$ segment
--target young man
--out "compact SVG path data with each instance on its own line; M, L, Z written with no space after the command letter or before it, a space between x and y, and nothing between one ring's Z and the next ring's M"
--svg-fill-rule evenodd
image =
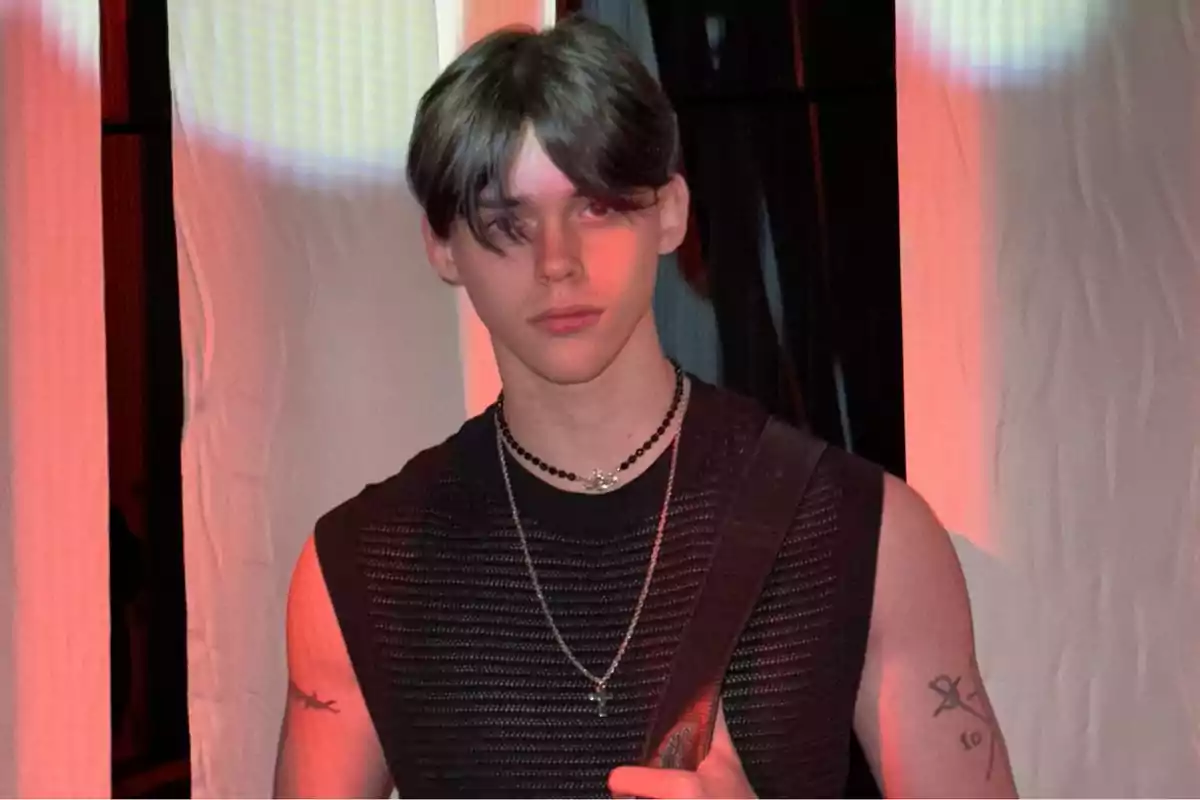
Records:
M756 404L686 376L663 356L650 309L658 258L681 244L688 215L688 189L677 171L678 139L672 109L659 87L615 33L586 21L568 20L545 32L503 30L474 45L439 77L418 108L408 164L411 187L424 209L428 256L443 281L464 287L490 332L503 384L503 398L444 443L416 456L396 475L321 518L296 567L288 603L289 698L275 779L278 795L382 796L395 787L402 796L586 796L688 797L827 796L841 791L853 731L888 795L1011 796L1014 792L1006 751L979 677L966 591L952 545L926 505L903 483L840 451L829 449L819 463L727 671L711 751L695 773L637 765L650 716L711 557L719 520L766 417Z

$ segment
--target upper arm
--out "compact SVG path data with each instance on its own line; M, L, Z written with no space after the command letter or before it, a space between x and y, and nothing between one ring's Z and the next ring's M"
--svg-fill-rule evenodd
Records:
M886 480L871 628L856 712L856 729L865 752L887 796L1015 797L1005 743L990 707L975 658L973 627L965 581L950 538L923 500L905 483L889 476Z
M279 797L356 797L387 796L391 789L391 779L348 654L317 557L314 542L310 536L294 568L287 604L287 656L289 679L275 775L275 795Z

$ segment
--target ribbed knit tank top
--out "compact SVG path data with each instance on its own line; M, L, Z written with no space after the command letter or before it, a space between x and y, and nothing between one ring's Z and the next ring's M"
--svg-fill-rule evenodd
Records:
M612 681L608 716L598 716L588 681L567 660L552 636L530 581L505 491L495 445L494 408L469 421L449 440L414 457L397 476L372 486L321 519L316 530L317 553L352 663L401 797L607 797L606 776L617 766L637 763L650 718L713 552L718 523L767 415L752 401L695 380L680 436L677 475L659 563L639 626ZM882 477L879 469L831 447L820 463L728 669L722 695L729 729L751 784L760 796L839 796L845 782L855 701L866 647L881 509ZM670 465L669 451L642 475L607 495L586 495L556 490L510 458L509 471L531 554L557 626L575 655L596 675L605 672L624 635L645 576Z

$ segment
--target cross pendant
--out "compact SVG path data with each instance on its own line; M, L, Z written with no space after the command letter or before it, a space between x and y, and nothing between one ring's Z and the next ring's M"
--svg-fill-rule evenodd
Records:
M588 699L597 704L597 715L603 717L607 717L607 703L611 698L611 694L605 686L598 686L588 695Z

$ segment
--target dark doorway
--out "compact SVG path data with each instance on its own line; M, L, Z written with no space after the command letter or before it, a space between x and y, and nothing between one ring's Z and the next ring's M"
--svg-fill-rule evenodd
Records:
M149 0L101 0L102 169L111 496L110 537L112 640L113 797L190 797L186 630L180 456L183 400L182 365L171 164L171 113L166 4Z

